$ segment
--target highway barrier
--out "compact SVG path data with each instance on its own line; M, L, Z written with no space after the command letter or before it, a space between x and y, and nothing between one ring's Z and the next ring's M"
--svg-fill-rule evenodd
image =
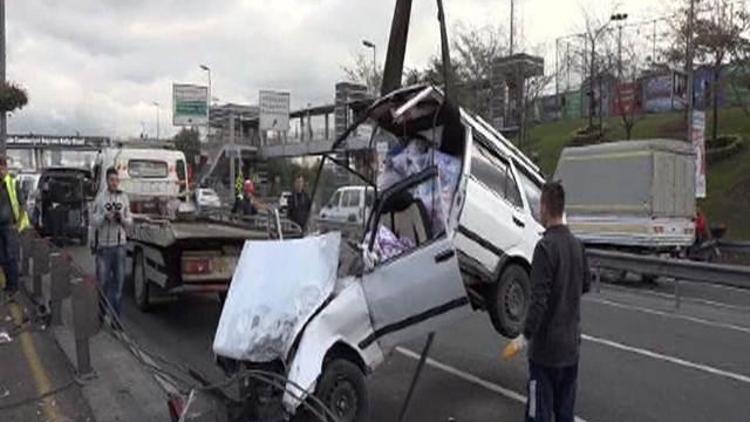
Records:
M662 258L621 252L592 249L588 249L587 254L590 265L595 268L622 271L627 271L640 274L673 278L675 282L675 306L679 309L681 302L680 281L688 281L742 289L750 289L750 267L746 266L718 264L692 261L681 259Z

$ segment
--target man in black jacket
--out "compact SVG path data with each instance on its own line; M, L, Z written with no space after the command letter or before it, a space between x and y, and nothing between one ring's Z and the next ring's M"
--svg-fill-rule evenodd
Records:
M296 223L304 230L308 217L311 203L311 199L305 189L305 180L303 176L300 175L296 177L294 184L294 191L288 202L288 213L289 219Z
M530 307L522 334L513 340L517 349L524 349L528 342L529 375L526 421L546 422L554 420L558 422L573 422L581 335L580 322L580 304L582 295L590 289L590 273L583 245L563 223L565 196L563 188L559 183L546 183L542 190L541 205L541 216L546 232L535 248L532 264L531 277L532 291Z

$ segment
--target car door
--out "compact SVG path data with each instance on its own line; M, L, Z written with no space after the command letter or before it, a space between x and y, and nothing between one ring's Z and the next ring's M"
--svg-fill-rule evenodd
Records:
M483 138L481 134L474 132L470 147L470 171L467 181L466 201L459 222L457 242L461 250L483 263L488 271L493 271L501 258L511 249L521 243L528 223L524 214L522 201L510 162L491 146L491 142Z
M360 342L359 346L364 349L375 341L386 352L401 343L430 332L471 314L468 297L459 270L458 259L451 238L447 236L444 229L440 229L420 244L404 251L400 254L378 263L363 275L363 289L368 305L374 332ZM437 169L433 167L394 185L383 193L376 203L370 223L368 248L372 251L378 240L375 234L394 214L387 215L389 203L406 193L425 192L421 189L426 183L436 185ZM413 202L420 210L424 203L418 206L420 199ZM422 213L423 217L430 218L428 213Z

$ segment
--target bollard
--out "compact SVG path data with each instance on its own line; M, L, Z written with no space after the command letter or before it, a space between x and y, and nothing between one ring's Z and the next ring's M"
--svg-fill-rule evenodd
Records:
M77 369L79 377L86 379L96 377L91 364L89 345L89 339L97 332L99 324L98 315L98 294L92 277L86 277L85 279L77 277L70 281L73 313L73 325L76 347L76 351Z
M42 239L35 239L32 243L33 270L32 281L32 295L36 297L42 297L43 293L42 288L42 278L49 270L49 251L47 242Z
M62 300L70 296L71 292L70 283L71 267L65 255L59 252L51 254L51 265L50 301L51 325L62 325Z

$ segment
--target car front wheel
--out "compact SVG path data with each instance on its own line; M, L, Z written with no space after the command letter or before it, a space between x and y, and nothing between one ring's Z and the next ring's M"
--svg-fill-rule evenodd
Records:
M315 395L335 417L335 422L364 422L369 420L369 404L364 374L358 366L346 359L334 359L327 363L317 386ZM314 416L310 410L301 405L294 421L320 421L320 418ZM334 421L329 413L322 411L312 400L306 402L322 415L326 415L326 421Z

